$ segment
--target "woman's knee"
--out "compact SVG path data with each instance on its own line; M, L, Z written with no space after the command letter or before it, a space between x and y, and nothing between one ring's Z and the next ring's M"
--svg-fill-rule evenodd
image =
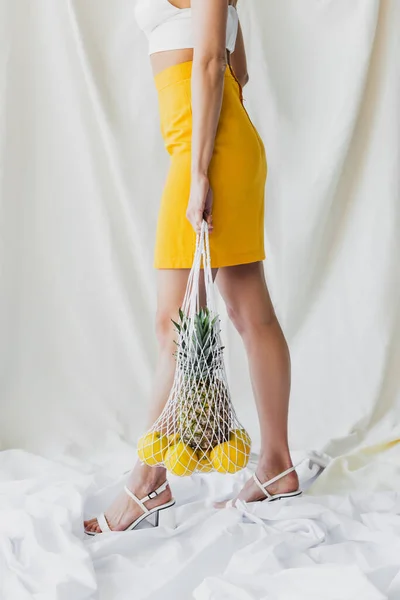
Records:
M237 304L228 304L226 305L228 315L235 328L242 337L260 332L265 327L270 327L276 323L277 319L274 311L272 307L264 308L266 309L259 313L253 311L247 306L239 303Z
M178 310L174 311L166 309L159 309L156 314L155 325L155 330L158 344L161 349L175 347L174 340L176 336L175 328L171 319L175 319L178 312Z

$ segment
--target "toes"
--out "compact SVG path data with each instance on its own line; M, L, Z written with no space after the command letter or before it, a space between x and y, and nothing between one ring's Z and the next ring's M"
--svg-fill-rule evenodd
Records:
M238 500L238 498L234 498L223 502L218 502L214 503L214 507L219 509L223 509L236 508L236 500Z
M219 509L223 509L228 507L228 503L231 501L224 501L222 502L216 502L213 504L215 508Z
M101 531L100 527L98 523L97 519L95 519L92 527L92 531L96 533L100 533Z
M89 526L96 520L94 519L88 519L90 520L85 520L84 522L84 526L85 528L89 528Z
M90 532L88 533L100 532L99 525L98 527L97 519L90 519L92 520L85 521L84 524L85 531Z
M96 519L95 519L88 528L87 530L91 532L92 533L101 533L101 531Z

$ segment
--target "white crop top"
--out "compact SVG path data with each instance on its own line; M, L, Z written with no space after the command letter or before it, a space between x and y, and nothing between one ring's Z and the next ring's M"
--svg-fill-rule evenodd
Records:
M174 6L167 0L137 0L134 10L136 19L139 26L147 35L149 42L149 54L161 51L188 48L194 48L192 27L191 20L191 8L180 9ZM238 15L234 6L230 5L228 9L226 43L226 47L230 52L234 51L238 29Z

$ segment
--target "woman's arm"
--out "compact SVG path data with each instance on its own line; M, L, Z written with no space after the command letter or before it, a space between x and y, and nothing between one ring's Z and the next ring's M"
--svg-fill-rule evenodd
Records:
M191 4L194 35L194 53L191 79L192 103L191 177L191 189L188 207L186 215L196 232L200 232L201 222L205 217L212 231L212 192L209 185L208 174L209 165L213 154L214 144L221 110L226 64L226 33L228 5L228 0L192 0Z
M230 56L230 62L236 77L240 83L242 87L248 82L249 78L247 70L247 63L244 42L242 31L241 27L239 22L237 37L234 52Z

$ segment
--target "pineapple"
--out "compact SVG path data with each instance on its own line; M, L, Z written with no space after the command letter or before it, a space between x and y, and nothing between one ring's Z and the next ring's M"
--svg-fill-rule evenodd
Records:
M207 451L229 439L231 414L228 390L223 380L218 377L218 372L221 368L223 348L220 344L218 324L218 317L212 317L208 308L201 308L195 315L193 320L185 316L183 312L179 310L180 323L173 322L180 336L176 356L178 363L177 367L181 370L183 381L182 390L176 400L179 412L177 423L183 441L195 450Z

